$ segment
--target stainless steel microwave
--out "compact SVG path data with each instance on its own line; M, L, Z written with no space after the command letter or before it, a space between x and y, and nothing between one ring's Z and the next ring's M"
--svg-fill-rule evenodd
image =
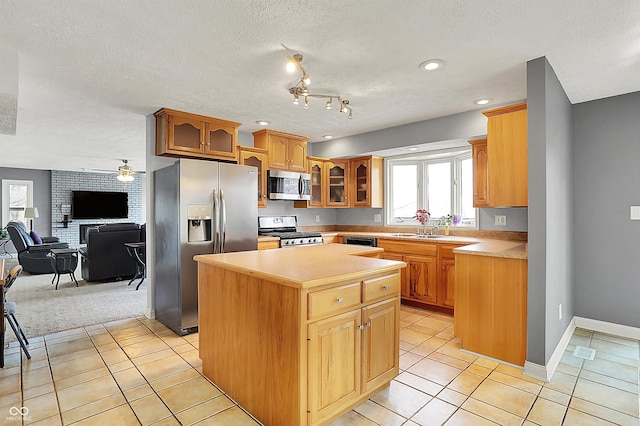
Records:
M274 170L268 170L268 182L267 186L269 199L276 200L310 200L310 176L309 174L286 171Z

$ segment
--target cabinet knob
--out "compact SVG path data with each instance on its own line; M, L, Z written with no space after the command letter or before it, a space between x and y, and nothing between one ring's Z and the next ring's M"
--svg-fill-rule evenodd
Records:
M382 287L382 290L389 290L389 286L387 285L386 285Z
M371 325L371 322L367 322L363 325L366 327L371 327L372 323Z
M473 194L476 196L479 194L477 192Z
M341 302L342 304L344 300L343 298L339 298L335 301L340 304Z
M442 266L442 270L446 269L445 268L445 266Z

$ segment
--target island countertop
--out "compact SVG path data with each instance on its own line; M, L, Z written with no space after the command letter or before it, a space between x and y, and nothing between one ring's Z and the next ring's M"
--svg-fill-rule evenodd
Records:
M194 260L264 279L275 281L281 284L297 288L310 288L342 281L346 279L358 280L363 277L375 273L391 272L405 266L404 262L393 261L369 257L383 252L382 248L337 244L329 244L270 250L264 250L217 254L201 255L194 256Z

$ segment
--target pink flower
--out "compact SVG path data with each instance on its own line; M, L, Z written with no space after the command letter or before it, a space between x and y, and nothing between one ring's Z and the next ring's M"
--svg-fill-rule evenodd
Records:
M418 209L414 217L417 220L423 225L427 224L430 219L430 212L424 209Z

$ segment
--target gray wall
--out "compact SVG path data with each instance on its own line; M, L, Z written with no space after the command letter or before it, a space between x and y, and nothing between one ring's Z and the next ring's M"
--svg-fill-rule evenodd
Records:
M573 316L572 221L573 213L572 204L573 192L571 176L572 166L572 106L554 72L545 57L527 62L529 186L529 201L528 228L529 232L528 275L528 340L527 361L545 366ZM563 314L560 320L558 306L562 304Z
M273 216L286 215L297 216L299 226L333 225L336 224L336 209L312 208L294 208L293 201L277 200L268 200L266 208L261 208L257 211L259 216Z
M125 183L118 181L114 174L77 172L67 171L51 171L51 211L52 235L60 238L60 240L68 242L73 246L79 245L79 224L100 224L118 222L129 222L144 223L142 184L142 175L136 175L133 182ZM62 222L64 214L69 214L70 219L71 193L76 190L128 192L128 219L109 219L73 220L66 228Z
M418 122L329 141L310 144L310 155L328 158L347 157L379 150L435 142L459 139L468 139L486 135L487 130L486 125L487 119L479 110L462 113Z
M33 206L38 208L38 212L40 217L33 220L33 229L41 236L51 236L51 171L0 167L0 179L21 180L33 181ZM8 243L6 247L9 251L15 253L12 243ZM0 184L0 209L2 201L2 188ZM5 227L8 220L4 219L1 227Z
M630 221L630 206L640 204L640 92L574 105L574 153L573 174L574 196L574 257L575 279L575 312L579 316L640 328L640 317L638 313L638 302L640 298L640 221Z

